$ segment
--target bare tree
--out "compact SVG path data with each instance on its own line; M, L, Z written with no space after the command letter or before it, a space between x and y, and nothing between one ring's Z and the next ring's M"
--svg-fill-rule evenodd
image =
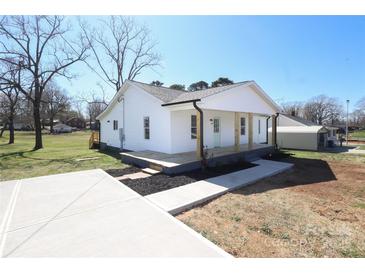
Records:
M92 123L96 121L96 117L105 110L105 109L107 105L99 98L95 98L94 100L89 102L87 106L87 111L90 125L90 129L92 124Z
M109 83L113 85L117 92L126 79L132 80L146 68L152 68L160 65L160 56L154 51L156 43L153 42L150 36L150 32L148 28L144 26L139 26L132 18L120 16L112 16L108 19L101 19L97 27L92 27L83 22L79 22L83 33L90 45L96 62L102 73Z
M70 100L66 94L66 92L59 87L56 83L51 82L44 91L43 102L46 116L49 121L50 128L50 132L53 133L54 120L57 114L61 114L59 113L64 112L70 107Z
M65 26L64 17L56 16L5 16L0 19L0 61L19 66L21 73L16 81L10 81L0 76L0 81L13 86L19 90L32 103L35 132L35 140L34 151L43 147L41 129L42 131L40 112L40 107L43 93L50 80L57 76L61 76L70 79L75 76L68 71L68 67L81 60L85 60L86 56L87 44L81 41L77 44L72 45L71 40L64 37L69 30L69 26Z
M357 109L359 109L365 111L365 97L362 97L356 104Z
M304 118L313 122L321 125L326 124L332 125L339 120L343 111L343 108L336 98L329 97L324 95L318 95L320 96L314 97L307 102L304 107Z
M9 128L9 144L13 144L15 139L14 130L14 119L19 96L19 90L15 86L8 83L0 83L0 92L2 93L1 106L4 112L3 115L6 116L4 128L4 131L7 125ZM20 72L16 68L18 67L7 63L2 63L2 69L0 75L4 78L6 78L9 82L16 81L17 77ZM1 134L2 137L3 130Z
M363 127L365 126L365 97L363 97L355 104L356 109L352 112L351 116L353 124L358 126Z
M351 118L352 124L356 126L363 127L365 126L365 110L359 109L355 109L351 114Z
M2 124L2 126L0 130L0 138L4 137L3 136L3 134L7 127L8 121L8 100L5 94L1 93L0 94L0 124Z
M86 110L87 116L89 120L90 128L92 123L96 121L96 117L102 112L105 110L108 105L106 97L106 92L102 85L100 83L96 84L100 87L100 92L94 91L90 91L83 95L79 96L78 100L73 103L75 104L76 102L80 110L81 108L81 104L86 105Z
M303 112L303 103L301 102L284 102L286 103L282 103L281 105L283 112L289 115L300 117L302 116Z

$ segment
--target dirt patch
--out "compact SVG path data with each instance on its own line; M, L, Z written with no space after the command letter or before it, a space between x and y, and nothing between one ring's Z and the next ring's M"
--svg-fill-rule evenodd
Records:
M325 161L318 159L289 158L283 160L296 164L294 168L290 171L262 180L255 184L224 195L211 202L181 214L176 217L233 255L239 257L365 257L365 198L365 164L335 161Z
M121 180L121 182L140 194L144 196L188 184L201 180L222 175L236 171L248 168L255 166L256 165L246 162L241 162L236 164L224 165L212 168L208 168L204 171L200 170L197 170L180 174L178 175L171 176L163 174L154 175L146 178L131 180L129 179Z

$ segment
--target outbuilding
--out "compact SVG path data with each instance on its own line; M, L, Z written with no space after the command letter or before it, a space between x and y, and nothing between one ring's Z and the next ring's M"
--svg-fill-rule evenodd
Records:
M327 147L328 130L323 126L278 126L277 129L277 144L279 148L297 149L310 150L319 150ZM271 127L268 131L271 132Z

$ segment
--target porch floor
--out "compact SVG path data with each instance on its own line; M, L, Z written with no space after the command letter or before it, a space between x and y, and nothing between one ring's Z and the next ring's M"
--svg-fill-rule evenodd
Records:
M146 161L168 168L195 162L200 161L197 156L195 151L181 153L171 154L163 153L154 151L144 150L146 151L130 152L121 152L122 157L127 156ZM238 152L234 146L222 147L208 149L208 158L213 158L239 153L252 151L264 148L268 148L273 146L267 144L254 144L249 148L248 144L241 144Z

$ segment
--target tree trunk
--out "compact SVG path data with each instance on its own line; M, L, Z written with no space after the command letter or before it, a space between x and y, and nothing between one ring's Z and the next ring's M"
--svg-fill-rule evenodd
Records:
M50 133L53 133L54 132L53 127L54 126L53 119L54 118L53 115L51 115L50 120Z
M33 109L33 113L35 132L35 145L33 149L33 150L37 150L43 148L42 137L42 128L40 114L40 100L37 100L37 97L34 102Z
M4 127L1 129L0 134L0 139L2 137L5 130L7 126L8 122L5 122Z
M9 118L8 122L9 128L9 140L8 144L13 144L14 142L14 125L13 118L12 114Z

